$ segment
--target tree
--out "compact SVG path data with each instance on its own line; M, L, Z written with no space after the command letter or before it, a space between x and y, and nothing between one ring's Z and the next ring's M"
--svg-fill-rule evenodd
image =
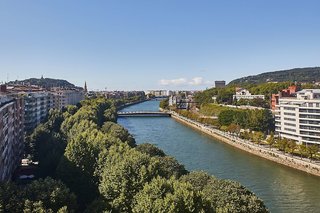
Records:
M186 182L181 182L173 178L168 179L161 178L159 177L154 179L149 183L147 183L144 187L134 198L132 212L136 213L145 212L164 212L171 213L182 212L186 213L197 212L204 212L201 195L197 192L195 192L191 184Z
M288 139L286 138L280 138L277 142L277 146L279 150L283 151L285 154L288 144Z
M101 130L103 132L112 136L116 138L118 138L123 142L125 142L132 147L135 146L135 141L134 139L128 131L123 127L118 124L111 122L105 122L102 127Z
M64 137L58 132L53 131L56 121L53 119L44 124L40 124L34 131L31 135L27 136L26 140L27 146L26 152L31 155L32 160L39 162L38 174L37 175L41 177L54 176L55 171L58 164L66 146L66 142Z
M269 146L270 150L271 148L275 142L275 139L273 131L269 136L266 141Z
M238 183L232 181L224 180L220 180L213 178L208 181L208 184L204 188L202 192L204 199L208 201L211 209L215 209L215 212L241 212L245 213L249 212L251 213L256 212L254 213L268 212L268 211L262 201L258 198L251 192L243 186Z
M26 186L25 191L25 197L31 201L41 201L46 209L52 209L56 213L61 207L67 206L71 210L76 210L77 205L76 202L76 196L60 181L55 180L50 178L41 179L34 181Z
M295 141L293 140L288 140L287 148L289 149L289 153L291 153L293 155L294 152L297 147L297 145Z
M25 213L34 212L67 212L62 209L68 209L72 212L77 210L76 197L61 181L58 181L51 178L47 178L45 179L41 179L34 181L27 185L18 187L12 183L0 183L0 212L27 212Z
M260 145L261 142L264 138L264 134L261 132L257 131L253 133L253 141L259 145Z
M181 181L190 183L196 191L201 193L204 207L206 212L258 212L268 212L262 201L247 189L243 186L238 183L231 181L227 181L218 179L203 172L191 172L190 174L182 176L180 179Z
M318 153L319 149L317 145L309 145L308 147L307 145L307 150L306 150L308 154L308 156L310 159L311 160L314 155L314 154Z
M115 107L111 107L113 108L106 109L104 112L104 116L106 121L116 122L117 120L117 111Z
M301 159L304 154L305 156L307 152L307 148L305 144L300 144L299 147L299 151Z
M23 202L23 193L14 183L10 182L2 182L4 183L0 183L0 212L21 212L23 208L24 203Z
M222 126L228 126L233 122L234 118L236 112L233 110L225 110L221 112L218 117L219 124Z
M174 157L169 156L165 156L163 157L157 157L155 158L159 160L159 175L166 178L169 178L173 176L177 178L188 173L188 172L183 165L178 162Z
M180 179L181 181L190 183L196 191L202 191L204 188L209 182L213 177L206 173L207 172L199 171L194 171L186 175L183 175Z
M159 105L160 107L160 108L164 109L168 109L169 105L169 99L167 98L163 100L162 100Z
M82 210L85 206L92 202L98 195L99 193L97 185L98 184L94 182L94 177L90 176L86 173L83 171L72 162L68 160L65 156L62 156L62 157L59 164L57 168L56 176L60 179L77 195L79 206Z
M137 148L135 149L143 153L148 154L153 157L153 156L157 156L162 157L166 156L164 152L160 149L154 145L149 143L142 143L144 144L140 144L134 148Z
M240 131L240 126L236 124L233 123L229 125L227 129L227 131L233 134L237 134L238 135Z
M125 144L111 146L107 156L108 157L100 156L101 160L100 181L99 189L101 194L115 211L127 212L131 212L131 205L134 195L143 188L144 184L150 181L150 180L158 175L159 161L132 148Z

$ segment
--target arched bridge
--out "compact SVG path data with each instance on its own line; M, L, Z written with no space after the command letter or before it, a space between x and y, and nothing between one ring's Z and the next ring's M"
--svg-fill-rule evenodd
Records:
M135 117L133 116L138 117L170 117L171 115L171 114L167 112L147 111L131 111L127 112L119 112L117 113L118 117Z

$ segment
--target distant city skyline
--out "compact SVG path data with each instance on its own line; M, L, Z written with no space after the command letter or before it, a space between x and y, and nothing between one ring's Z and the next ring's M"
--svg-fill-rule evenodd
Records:
M131 1L127 0L93 1L74 0L66 1L60 0L52 2L5 0L0 2L0 82L19 80L36 77L64 79L82 88L86 80L89 90L145 90L152 89L189 90L197 90L213 87L216 80L225 80L227 83L236 78L272 71L303 67L312 67L319 66L320 50L320 15L318 11L320 2L315 0L304 1L292 0L248 1L174 0L151 1L147 0Z

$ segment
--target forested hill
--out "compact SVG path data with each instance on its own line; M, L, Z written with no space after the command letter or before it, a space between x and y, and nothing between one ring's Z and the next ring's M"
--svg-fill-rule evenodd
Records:
M294 81L301 82L315 82L320 81L320 67L309 67L307 68L298 68L287 70L268 72L256 75L244 77L237 79L234 80L229 83L229 85L240 85L245 83L246 84L258 84L268 82L289 82L287 81L294 82Z
M38 78L32 78L28 79L19 81L12 81L8 83L11 84L18 84L31 85L35 85L40 86L44 88L59 87L69 88L73 88L77 87L73 84L65 80L58 79L44 78L36 79Z

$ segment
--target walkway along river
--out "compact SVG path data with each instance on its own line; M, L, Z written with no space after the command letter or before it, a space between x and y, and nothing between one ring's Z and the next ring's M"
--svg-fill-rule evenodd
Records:
M246 186L261 198L272 212L319 212L320 206L320 178L294 169L289 168L253 155L216 140L189 127L185 126L171 118L165 117L124 117L118 119L118 122L129 130L134 136L138 144L140 143L147 142L155 144L162 149L168 154L174 156L178 160L185 165L188 170L204 170L211 174L221 178L235 180ZM123 111L157 111L159 106L159 102L154 101L150 101L124 108Z

